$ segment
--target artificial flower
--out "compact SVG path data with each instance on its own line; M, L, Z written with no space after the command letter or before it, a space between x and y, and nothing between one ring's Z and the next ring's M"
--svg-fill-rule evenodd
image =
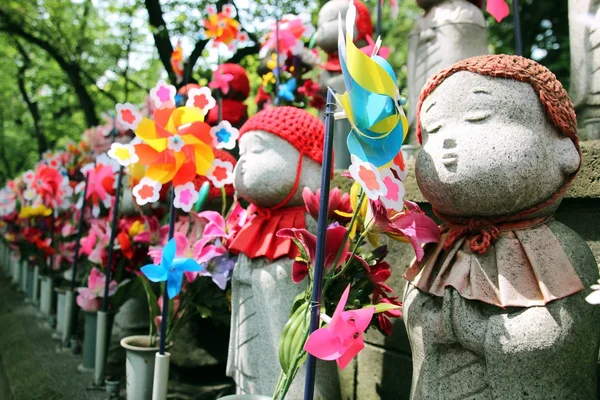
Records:
M113 196L115 195L115 184L114 167L106 165L98 162L95 167L91 165L82 168L82 172L88 176L86 198L91 205L92 211L92 215L97 218L100 213L100 203L108 210L112 203ZM81 182L76 189L76 193L83 193L86 182ZM83 205L83 197L81 197L76 205L79 210Z
M133 258L134 254L134 250L131 244L131 242L130 237L128 233L124 231L121 231L117 236L117 241L119 245L120 250L124 257L130 260Z
M162 294L157 301L158 307L159 305L160 314L155 317L154 321L157 331L160 332L162 321L162 314L164 302ZM176 319L180 318L184 310L179 310L180 306L180 298L176 296L173 300L173 306L175 318Z
M368 327L375 312L375 307L370 307L354 310L344 311L348 298L350 290L349 284L343 293L337 306L335 312L328 325L313 332L309 337L304 347L307 352L317 358L324 360L335 360L340 368L344 369L353 358L364 348L363 333Z
M78 288L79 294L77 298L77 303L84 311L97 311L100 307L100 298L103 298L106 284L106 277L101 271L96 268L92 268L88 277L88 286ZM110 281L108 295L111 296L115 294L117 290L117 285L116 281L112 280Z
M184 272L200 272L204 268L191 258L176 258L177 245L174 239L171 239L165 246L162 251L161 260L160 264L150 264L141 268L142 273L150 280L154 282L167 282L167 290L168 296L171 300L180 293Z
M213 96L209 88L205 87L200 87L198 88L193 88L188 91L186 105L188 107L194 107L201 110L205 116L208 112L208 111L216 106L216 101Z
M235 148L236 142L239 137L239 130L232 126L230 122L223 120L219 124L215 126L210 129L210 134L212 138L212 142L214 147L218 149L226 149L231 150Z
M51 209L42 204L39 204L35 206L22 206L18 217L24 219L40 217L47 217L53 214Z
M352 209L350 201L350 195L347 193L342 194L338 187L331 189L329 196L328 211L328 219L332 220L336 220L343 224L347 223L350 221L352 213ZM307 212L313 219L318 220L321 190L317 189L316 193L313 193L310 188L306 187L303 190L302 195Z
M163 246L167 242L168 230L168 225L161 227L158 220L156 216L144 216L144 226L143 230L133 237L133 240L138 243L152 245L159 245Z
M193 182L189 182L183 185L175 186L174 190L175 190L174 206L186 212L189 212L199 198L199 192L195 190L195 186Z
M379 169L373 164L368 162L364 162L354 155L351 155L351 159L352 163L349 168L349 171L353 179L360 184L368 198L372 200L376 200L381 196L385 196L387 193L387 188L383 182L381 176Z
M149 203L153 203L159 200L160 196L160 192L162 185L160 182L152 180L151 178L145 177L141 179L138 185L133 188L132 193L136 200L137 204L142 205Z
M299 55L304 46L303 38L308 39L314 34L315 29L311 23L309 15L304 14L299 16L291 15L284 15L276 24L272 24L269 31L265 36L265 40L259 53L260 58L265 58L269 51L278 51L285 54L289 52L294 55Z
M299 283L308 275L309 269L309 265L314 265L316 250L317 237L305 229L286 228L278 231L276 236L294 240L297 244L301 245L304 250L303 254L294 261L292 268L292 279L295 283ZM339 226L328 226L326 234L326 245L324 263L324 268L329 269L333 267L337 268L345 262L349 255L348 248L348 240L344 241L347 230L347 227ZM341 256L336 265L333 265L338 253L341 248Z
M221 189L225 185L233 183L233 165L230 161L225 161L215 158L212 163L206 174L207 178L211 181L214 186Z
M504 18L510 14L510 9L508 5L505 0L486 0L486 11L491 15L492 15L497 22L501 22Z
M107 255L107 248L110 238L110 226L107 220L94 220L91 225L88 231L88 235L84 237L80 240L81 248L81 253L87 255L90 262L97 264L102 265L104 260Z
M33 180L30 184L30 187L35 190L45 204L53 208L55 208L63 202L63 196L65 195L64 178L58 170L43 164L40 164L36 169Z
M142 120L142 115L134 105L130 103L125 103L123 104L119 103L115 106L117 114L117 121L126 128L134 131Z
M403 184L389 168L384 168L381 172L381 178L383 183L386 188L386 194L379 198L388 209L392 209L398 212L402 212L404 209L404 201L405 189Z
M126 167L133 164L139 162L139 158L135 152L135 147L130 144L123 144L115 142L111 144L111 148L107 153L110 158L117 161L120 165Z

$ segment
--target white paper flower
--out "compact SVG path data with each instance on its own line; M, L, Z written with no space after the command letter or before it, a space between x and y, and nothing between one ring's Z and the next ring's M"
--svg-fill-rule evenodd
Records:
M120 103L116 105L117 119L118 123L131 130L135 130L139 124L142 120L142 116L138 109L134 105L130 103L126 103L122 104Z
M231 18L235 18L236 14L236 10L234 6L230 4L226 4L222 6L222 12L224 16Z
M226 121L221 121L218 125L211 128L210 133L213 140L213 146L218 149L228 149L230 150L235 148L236 142L239 137L239 130L232 126L230 122Z
M28 170L24 172L22 176L24 181L28 184L29 184L32 182L33 182L35 175L34 171L30 170Z
M592 285L591 287L594 291L585 298L586 301L591 304L595 305L599 305L600 303L600 280L598 280L598 284Z
M33 189L29 188L24 191L23 194L24 199L28 201L32 201L38 197L38 196L37 192Z
M249 36L247 32L245 31L240 30L237 35L236 40L238 45L246 45L249 41Z
M405 188L403 184L394 174L389 168L381 170L381 175L382 181L388 191L385 196L379 196L386 208L394 210L398 212L402 212L404 208L404 202Z
M157 108L175 107L175 102L176 88L172 85L167 84L164 80L160 80L155 87L150 90L150 96L154 103Z
M167 147L172 150L176 152L180 152L184 146L185 144L184 140L182 139L180 135L176 134L174 135L169 137Z
M133 188L132 193L136 199L137 204L142 205L149 203L153 203L159 200L160 196L160 191L162 187L162 184L147 177L145 177Z
M209 4L205 9L206 13L209 15L213 15L217 14L217 9L216 5L212 4Z
M180 185L175 187L175 193L174 206L188 213L197 201L199 197L199 194L192 182L189 182L184 185Z
M139 162L139 158L135 151L134 145L117 143L116 143L112 143L111 147L107 154L112 159L118 162L122 166L126 167L133 164Z
M225 161L215 158L207 172L207 177L212 183L216 188L221 188L228 184L233 183L233 165L231 162Z
M186 107L195 107L201 110L205 116L208 112L208 111L216 106L216 101L212 96L210 88L206 87L199 88L193 88L188 91L188 98L186 102Z
M387 188L382 181L380 172L376 166L368 162L364 162L354 155L351 155L351 161L352 163L349 168L349 171L353 179L359 183L365 192L368 198L372 200L376 200L381 196L385 196L387 193Z

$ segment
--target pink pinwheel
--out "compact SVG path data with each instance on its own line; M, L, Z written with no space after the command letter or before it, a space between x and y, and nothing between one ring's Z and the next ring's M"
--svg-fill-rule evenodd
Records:
M509 6L505 0L487 0L486 5L486 11L491 15L492 15L497 22L501 22L504 18L510 14L510 10Z
M106 276L96 268L93 268L90 272L88 279L88 287L81 287L77 289L79 293L77 299L77 303L84 311L97 311L100 307L101 302L100 299L104 297L104 290L106 283ZM115 294L117 290L117 285L116 281L112 280L109 285L109 297Z
M363 333L368 327L375 312L375 307L369 307L356 310L344 311L348 299L350 288L349 284L341 297L334 314L328 326L317 330L310 335L304 347L307 352L317 358L328 361L335 360L340 368L344 369L352 359L364 348Z
M65 193L63 182L64 182L64 178L57 169L48 166L44 164L40 164L36 170L31 183L30 184L30 188L34 190L41 199L45 205L51 208L57 207L58 205L62 204Z
M276 37L279 37L279 51L282 55L290 52L294 55L298 55L304 47L303 38L310 38L313 34L315 30L311 23L309 18L304 18L303 16L285 15L279 22L279 32L276 32L276 25L272 24L270 32L266 34L266 39L259 53L260 58L265 58L270 50L276 51L277 47Z
M83 168L88 175L88 186L86 194L86 199L91 203L92 211L92 215L97 218L100 214L100 202L108 210L111 206L113 197L115 193L115 172L112 166L106 166L102 164L98 164L94 167ZM83 182L78 185L76 190L79 192L83 192L85 183ZM82 196L77 203L77 208L81 209L83 202Z
M222 74L219 70L215 70L213 74L213 80L209 84L210 89L220 89L221 93L225 95L229 92L229 84L235 77L231 74Z

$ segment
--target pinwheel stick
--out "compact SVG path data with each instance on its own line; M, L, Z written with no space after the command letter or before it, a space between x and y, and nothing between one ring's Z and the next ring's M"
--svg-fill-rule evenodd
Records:
M80 249L80 241L85 226L84 221L84 215L87 203L87 199L86 199L88 187L89 173L85 175L85 180L80 218L76 235L74 255L72 266L72 275L70 285L70 290L66 292L65 313L65 324L62 337L62 343L65 345L70 338L72 331L74 316L75 315L73 311L75 309L74 304L75 299L74 295L76 283L78 261Z
M279 30L279 15L276 18L275 32L276 54L276 61L275 76L276 80L275 97L274 103L277 107L279 104L279 97L280 75L280 61Z
M519 0L513 0L512 4L513 6L513 12L514 28L515 34L516 50L516 54L523 57L523 48L522 37L520 17L519 8Z
M376 33L379 38L381 35L381 28L382 14L382 10L383 0L377 0L377 12L376 29Z
M332 89L330 88L327 94L327 101L325 115L326 119L325 142L323 154L323 166L321 180L321 192L317 236L316 253L314 269L314 275L311 305L311 312L309 334L319 328L320 309L322 290L327 227L328 221L328 208L332 162L333 137L334 133L334 116L336 105L334 98ZM307 356L307 366L304 395L304 400L313 400L316 371L316 358L309 353Z
M96 386L102 386L104 378L104 372L106 360L107 346L107 340L112 327L109 322L107 313L109 304L109 288L111 280L111 273L114 250L114 242L116 237L119 212L119 205L122 188L122 181L124 173L124 167L120 165L117 181L117 185L115 197L115 202L112 210L113 214L111 224L111 232L108 245L108 249L107 262L105 272L105 282L103 302L101 311L98 311L98 317L96 337L95 364L94 372L95 372L94 382Z
M159 354L164 355L165 351L166 331L169 308L168 286L166 281L164 285L162 314L161 329L159 341ZM174 206L175 194L175 190L173 185L172 189L170 209L169 218L169 225L168 240L172 239L174 235L174 229L176 217L175 204Z

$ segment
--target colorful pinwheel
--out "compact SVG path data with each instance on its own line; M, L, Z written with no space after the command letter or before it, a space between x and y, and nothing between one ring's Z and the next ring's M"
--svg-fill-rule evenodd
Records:
M141 267L141 272L150 280L154 282L167 282L167 288L168 296L171 300L178 295L181 290L184 272L201 272L204 268L193 259L189 258L176 258L177 245L175 239L171 239L165 246L162 251L161 261L159 265L152 264Z
M408 130L408 123L401 106L401 97L397 87L394 72L390 64L377 54L379 43L375 45L374 54L370 57L359 50L353 42L353 28L356 17L356 7L351 2L346 19L347 29L345 39L341 19L339 19L339 33L338 48L342 70L347 91L343 94L335 96L343 108L352 128L347 141L350 152L364 162L369 162L379 168L389 163L398 153Z
M158 200L157 192L163 184L172 181L175 189L193 181L197 175L206 175L214 160L213 139L210 133L211 127L204 122L205 115L216 104L208 88L193 89L189 91L186 106L175 108L176 88L161 81L151 90L150 95L157 108L152 119L142 118L137 125L133 127L136 135L143 143L134 144L135 154L139 159L139 163L147 167L143 178L133 191L139 205ZM140 114L130 105L127 107L121 106L118 118L135 116ZM189 192L177 189L175 193L187 193ZM182 204L187 202L176 201L176 204ZM132 122L137 118L130 118Z
M259 58L265 58L269 51L277 51L277 38L278 36L279 52L286 55L289 51L293 55L298 55L304 47L304 43L302 39L309 39L314 34L315 30L310 21L310 15L302 15L298 16L292 15L284 15L279 22L278 31L276 25L272 24L269 32L265 35L263 44L259 53Z
M225 96L229 91L229 84L235 77L231 74L222 74L218 69L213 72L213 80L209 83L209 87L213 89L219 89Z
M203 21L204 32L200 36L205 39L211 39L216 47L221 42L233 50L239 45L242 45L248 42L248 33L241 31L240 23L234 19L236 15L236 11L233 5L227 4L222 7L222 11L218 13L215 5L209 5L206 10L208 18Z
M178 82L180 82L183 78L184 71L183 52L180 41L178 41L176 46L173 51L171 55L171 60L170 58L172 69L176 76Z
M110 209L115 192L115 167L101 163L97 163L96 165L90 164L82 168L82 173L88 176L88 181L86 194L86 198L91 205L92 211L92 215L97 218L100 214L100 203L106 209ZM84 193L85 182L81 182L75 189L76 193ZM81 209L83 202L83 197L82 195L76 205L77 209Z

